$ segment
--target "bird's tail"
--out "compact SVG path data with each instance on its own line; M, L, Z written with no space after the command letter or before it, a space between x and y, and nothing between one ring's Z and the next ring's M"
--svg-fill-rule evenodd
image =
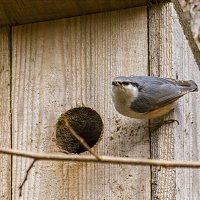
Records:
M187 81L179 80L168 78L167 80L175 84L182 92L187 92L185 93L190 92L198 91L198 87L196 83L192 80Z
M198 91L198 87L196 83L194 81L190 80L189 82L191 85L191 87L192 91L191 89L192 92L197 91Z
M180 91L187 92L193 92L198 91L198 87L196 83L192 80L188 80L190 81L183 81L177 82L178 87L182 90Z

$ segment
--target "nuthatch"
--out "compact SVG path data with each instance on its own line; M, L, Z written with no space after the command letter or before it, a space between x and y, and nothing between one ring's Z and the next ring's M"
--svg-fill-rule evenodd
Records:
M171 111L175 106L175 101L184 95L190 92L193 92L198 90L197 84L193 80L185 81L177 80L169 78L163 78L148 76L130 76L128 77L122 76L114 78L112 82L112 99L115 107L117 111L121 114L132 118L143 119L149 119L161 117Z

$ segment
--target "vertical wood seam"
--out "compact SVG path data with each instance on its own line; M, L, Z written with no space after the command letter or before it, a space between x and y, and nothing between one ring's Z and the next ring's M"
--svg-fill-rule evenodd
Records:
M10 141L11 139L10 144L11 150L13 146L12 141L12 26L10 26L9 29L9 49L10 53L9 51L10 57ZM13 199L12 196L12 190L13 186L12 188L13 184L12 186L13 180L13 157L11 154L11 170L10 174L11 182L11 200Z
M150 17L150 12L149 14L150 10L149 11L150 7L150 1L149 4L147 6L147 38L148 56L147 60L148 64L147 62L148 66L148 76L152 75L150 73L151 70L150 67L150 31L149 33L150 25L149 19ZM149 151L150 159L152 158L152 153L151 148L152 150L151 143L152 145L151 137L152 139L150 128L148 130L149 134L149 145L150 153ZM152 192L152 166L150 166L150 199L152 200L152 195L153 197ZM150 120L148 120L148 126L150 127Z

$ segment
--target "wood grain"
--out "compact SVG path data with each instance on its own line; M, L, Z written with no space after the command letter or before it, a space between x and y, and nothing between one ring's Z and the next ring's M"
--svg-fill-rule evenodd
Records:
M179 104L175 111L177 120L178 119L181 125L176 128L175 141L175 156L176 160L193 161L200 160L200 154L199 150L200 136L199 129L200 131L199 117L200 109L199 105L200 101L200 96L199 92L184 96L179 102ZM193 80L200 86L200 76L199 67L196 62L195 57L191 48L190 47L190 43L187 39L187 36L185 36L179 20L179 16L176 12L174 6L172 6L172 15L173 21L172 25L174 32L172 40L173 49L172 53L173 57L173 64L176 68L176 73L180 79ZM177 192L176 197L177 200L188 199L198 199L200 194L199 188L200 186L200 169L193 170L195 169L176 169L176 188Z
M0 28L0 82L0 147L9 148L11 148L11 128L10 130L11 125L10 104L10 29L7 27L3 28ZM11 199L11 156L1 154L0 157L0 199L3 200Z
M55 125L61 113L83 102L87 106L96 110L102 117L104 124L104 132L101 141L94 147L94 151L101 155L107 155L150 158L149 132L143 127L147 125L147 121L142 122L124 117L115 111L110 97L111 81L113 77L120 75L148 75L147 20L146 6L139 8L129 9L61 20L14 27L12 34L13 38L13 56L12 60L13 70L12 80L13 132L13 148L17 149L44 152L54 152L58 150L55 144ZM39 199L60 199L64 200L75 199L87 200L92 199L96 200L107 199L151 199L150 182L150 167L94 164L95 163L81 163L53 162L38 162L31 172L20 199ZM28 159L15 157L13 161L13 199L19 199L18 188L30 163Z
M75 16L87 14L92 13L102 12L134 7L147 5L147 0L124 0L122 1L116 0L69 0L71 1L61 0L57 1L53 0L44 1L38 0L17 0L19 1L12 0L6 1L8 0L0 0L0 26L11 25L16 25L37 22L42 21L53 20L62 18Z
M163 77L170 77L178 79L188 80L192 79L199 85L200 76L199 69L195 58L196 54L195 55L191 48L190 43L185 35L180 22L173 3L166 3L168 4L163 4L158 7L155 6L150 8L149 17L150 22L149 25L150 71L151 75L155 75ZM186 95L179 100L175 112L171 112L166 118L174 118L178 120L180 124L179 127L175 124L164 126L151 134L151 148L152 158L183 160L191 161L192 160L198 161L200 157L198 148L199 138L199 123L198 125L199 117L199 107L200 97L199 93L195 93ZM175 170L169 169L156 168L152 167L152 199L175 199L179 200L186 199L198 199L199 195L199 170L187 169L177 169Z
M168 77L175 78L175 74L172 57L172 37L173 33L172 24L172 3L166 3L164 4L154 5L149 8L149 47L150 75L164 77ZM160 159L171 160L175 158L175 136L177 123L173 124L165 125L158 129L159 130L151 132L151 157L155 159ZM163 199L168 200L175 199L176 191L176 173L174 169L169 169L156 167L152 167L152 199ZM166 119L174 119L174 113L172 112L164 118Z
M191 25L188 22L188 21L185 16L185 12L184 14L180 4L178 0L172 0L174 7L175 10L177 14L179 19L179 23L181 24L182 29L185 36L185 39L188 40L188 43L191 49L196 62L200 70L200 52L198 46L199 43L196 41L194 41L198 39L196 37L194 40L193 34L191 29ZM190 5L191 6L190 11L194 13L194 10L196 10L198 14L198 8L194 6ZM192 26L198 26L198 24L199 22L195 23L194 22Z

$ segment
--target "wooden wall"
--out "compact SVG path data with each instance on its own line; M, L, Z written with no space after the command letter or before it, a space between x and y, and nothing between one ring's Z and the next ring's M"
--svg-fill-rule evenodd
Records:
M150 60L149 64L150 70L150 75L155 76L176 78L173 73L173 68L176 66L173 66L172 53L172 37L173 33L172 26L172 4L163 4L159 5L156 5L150 8L149 15L149 54ZM175 131L178 124L174 123L173 124L165 125L156 131L151 132L151 157L155 159L172 160L175 158ZM152 199L175 199L176 189L175 181L176 177L176 170L167 168L156 167L152 167ZM169 119L174 118L174 113L172 112L164 118Z
M178 126L175 135L175 158L178 160L191 161L195 161L200 160L200 149L199 145L200 141L200 125L199 121L200 105L200 97L199 92L185 96L180 102L178 107L176 108L175 113L176 118L180 121L181 126ZM183 31L179 23L178 18L176 11L172 8L172 17L173 21L172 26L175 33L172 38L173 50L173 63L176 67L174 73L178 74L178 77L182 79L193 79L197 84L200 88L200 75L199 68L196 63L188 42L185 38ZM176 198L181 200L182 199L198 199L200 195L199 187L200 187L200 169L176 169Z
M11 105L10 98L10 87L11 89L10 82L10 74L11 76L10 69L10 55L10 29L8 28L0 28L0 147L7 148L11 148L11 110L10 103ZM1 155L0 158L0 199L11 199L11 173L12 167L11 156L3 155Z
M10 74L11 76L10 69L10 29L8 28L0 28L0 147L9 148L11 148L11 122L10 91ZM11 199L11 173L12 167L11 160L11 156L3 155L1 155L0 160L0 199Z
M13 149L42 152L56 152L55 135L55 125L61 113L81 103L94 109L100 114L104 123L104 130L102 139L94 149L96 153L102 155L125 156L150 158L148 129L140 128L142 124L147 126L147 121L142 123L135 120L125 118L116 112L111 101L110 91L111 87L111 81L114 77L122 74L127 75L131 74L144 75L148 74L147 12L147 11L145 7L136 8L73 18L13 27L12 32L12 130ZM21 199L63 199L128 199L150 199L150 167L105 165L89 163L38 162L32 170L29 178L24 188ZM12 171L13 199L19 199L19 186L31 161L24 158L13 157Z
M170 3L152 6L150 9L149 16L149 39L150 74L155 76L170 77L177 79L190 80L194 80L200 86L200 78L199 67L193 54L190 46L191 42L188 41L181 25L181 21L176 11L176 5ZM199 120L198 116L200 97L199 93L191 93L193 94L186 95L178 101L175 111L166 116L166 119L177 119L179 122L179 126L175 123L161 127L160 129L151 133L151 152L152 158L170 160L196 161L200 159L198 144L200 141L198 130L199 130ZM186 199L198 199L199 195L199 169L168 169L157 167L152 167L152 199L175 199L179 200Z
M187 160L198 160L199 156L198 145L199 138L198 133L198 103L200 99L200 94L190 94L180 100L174 112L170 113L166 118L175 118L180 121L180 125L174 124L167 125L154 132L149 132L147 128L149 122L130 119L122 116L115 111L110 96L111 82L114 77L120 75L152 75L194 80L199 84L199 70L189 45L184 35L176 12L172 3L166 3L158 6L133 8L59 20L24 25L12 27L12 31L7 28L0 28L1 50L0 83L1 116L0 127L0 146L27 151L40 152L58 152L55 141L55 125L59 116L67 110L83 103L97 111L101 116L104 123L104 130L102 140L92 149L100 155L106 155L139 158L149 158ZM48 199L68 200L72 199L89 200L147 199L194 199L198 198L199 170L181 169L166 169L155 167L128 166L105 164L38 161L32 169L22 192L22 197L19 197L19 186L23 180L27 169L31 163L30 159L18 157L0 156L0 163L0 188L0 198L4 200L11 199L37 200Z

